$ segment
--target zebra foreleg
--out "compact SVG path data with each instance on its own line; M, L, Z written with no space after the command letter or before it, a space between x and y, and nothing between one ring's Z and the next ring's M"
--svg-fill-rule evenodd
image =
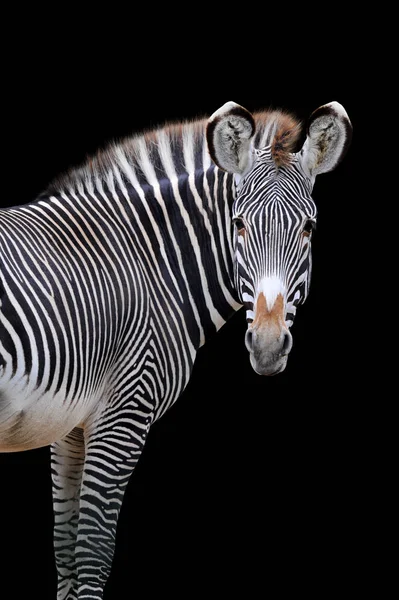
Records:
M56 565L58 577L58 587L57 600L78 600L78 577L75 562L75 549L78 527L80 490L85 456L83 429L74 429L67 437L51 446L51 463L53 494L54 520L54 544Z
M103 598L103 590L110 573L114 551L117 522L126 486L143 449L152 418L152 415L141 408L124 408L116 412L114 407L99 417L95 424L85 429L86 455L81 489L77 544L75 554L79 585L78 590L78 600L99 600Z

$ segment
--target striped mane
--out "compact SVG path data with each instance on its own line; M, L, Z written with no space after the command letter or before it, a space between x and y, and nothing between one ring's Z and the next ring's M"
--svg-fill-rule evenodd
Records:
M169 177L165 167L166 147L170 148L169 157L172 156L174 172L179 175L197 168L210 166L211 162L206 145L205 130L208 119L204 118L199 120L165 124L161 127L128 137L120 141L111 142L108 146L87 159L83 165L73 168L53 181L46 191L48 193L56 193L65 190L76 190L82 185L89 188L93 185L93 180L106 181L108 176L117 168L123 172L123 163L133 168L139 182L149 181L147 165L152 165L153 172L158 180ZM255 148L262 148L271 145L272 155L277 166L289 165L290 153L296 150L302 131L302 124L291 114L278 110L264 110L253 114L256 123Z
M254 114L256 124L255 147L261 149L271 145L271 154L277 167L289 165L290 160L290 154L298 150L298 143L301 137L302 131L302 123L291 114L278 110L271 111L262 111Z

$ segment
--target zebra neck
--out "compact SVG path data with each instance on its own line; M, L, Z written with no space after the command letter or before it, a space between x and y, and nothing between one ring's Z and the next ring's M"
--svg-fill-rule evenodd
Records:
M129 140L121 145L115 145L82 167L57 180L52 188L58 197L74 197L73 202L84 197L84 203L94 204L99 211L128 223L132 244L143 263L143 269L170 288L170 293L177 294L179 301L183 303L187 321L194 319L199 332L199 345L203 344L208 334L218 330L240 306L234 287L231 210L235 189L233 177L219 170L211 161L206 146L203 121L176 128L170 127ZM198 346L197 335L193 333L192 338ZM160 289L159 293L162 298L165 292Z
M234 287L231 212L234 193L233 178L212 165L206 171L199 169L190 173L186 172L170 179L165 178L130 188L130 201L136 236L146 232L149 256L154 264L162 265L162 270L177 286L187 319L197 323L200 347L210 335L217 331L240 306Z

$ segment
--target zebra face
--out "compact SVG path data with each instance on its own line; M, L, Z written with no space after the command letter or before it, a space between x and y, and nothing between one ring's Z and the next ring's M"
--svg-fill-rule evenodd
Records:
M272 375L282 372L286 367L288 355L292 347L292 336L289 329L292 324L297 306L305 301L308 293L311 274L311 239L316 220L316 208L310 194L317 174L333 170L344 156L350 144L352 128L344 108L335 102L322 106L311 114L307 127L307 136L301 150L295 153L301 134L301 125L295 118L278 111L267 111L253 115L237 104L228 102L212 115L208 123L206 131L209 153L218 167L235 175L237 191L233 207L235 285L242 302L246 306L248 326L245 342L253 369L260 375Z
M292 336L289 330L293 322L297 306L305 301L308 293L311 275L311 240L316 221L316 207L311 197L312 183L310 178L303 172L299 158L293 155L288 166L276 167L270 146L262 150L256 150L252 169L240 183L233 208L235 272L235 285L241 300L246 308L248 327L244 341L249 352L252 366L258 374L267 375L277 374L285 369L292 344Z

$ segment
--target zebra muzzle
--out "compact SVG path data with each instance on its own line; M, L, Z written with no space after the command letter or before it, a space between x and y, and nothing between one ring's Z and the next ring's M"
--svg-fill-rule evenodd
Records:
M271 309L269 310L263 293L260 293L257 300L256 307L256 315L254 320L248 329L245 335L245 343L250 355L250 361L255 372L261 375L274 375L281 372L285 369L287 363L288 355L292 347L292 336L285 322L284 315L284 300L281 294L278 295Z

